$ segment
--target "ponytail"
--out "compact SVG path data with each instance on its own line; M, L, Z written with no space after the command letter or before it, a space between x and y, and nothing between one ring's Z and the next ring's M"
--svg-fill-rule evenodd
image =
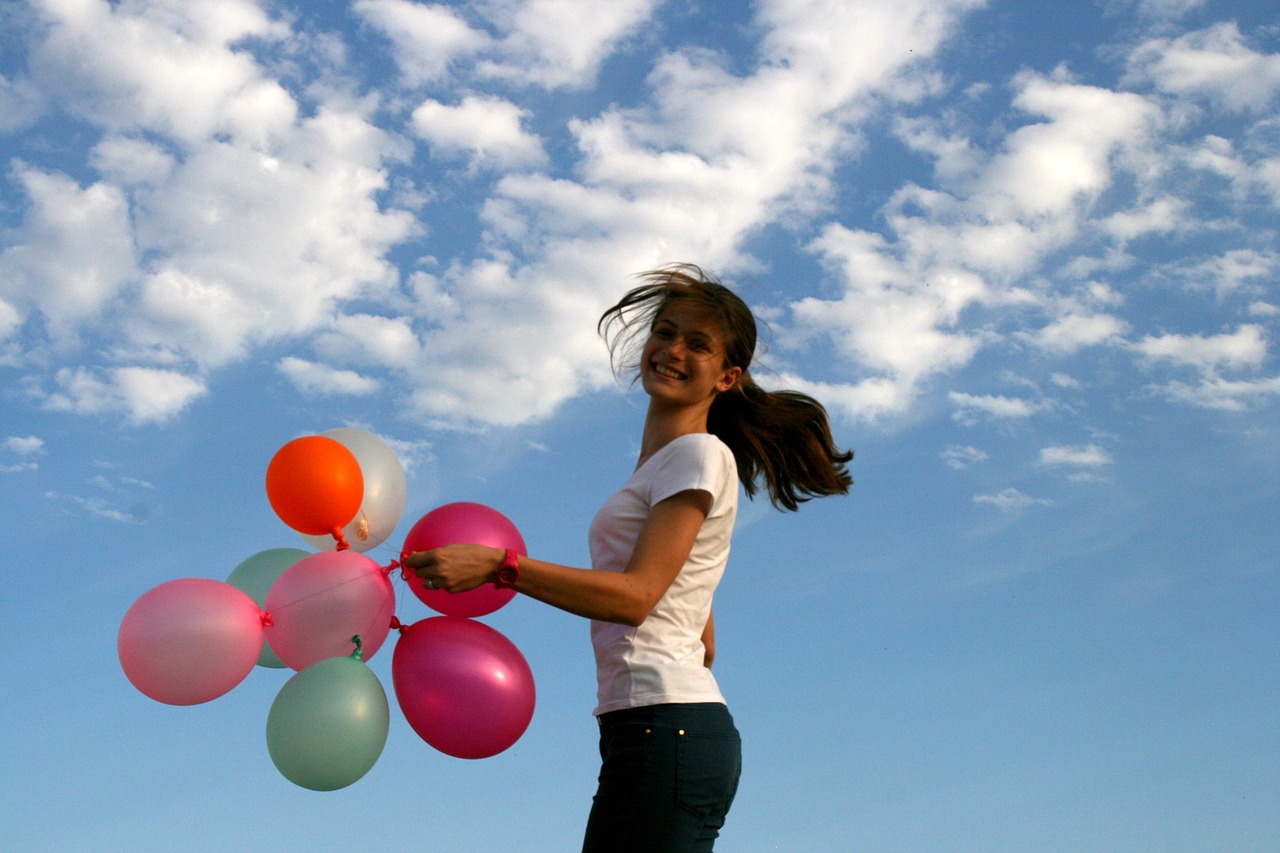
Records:
M753 498L763 480L774 507L794 511L811 498L846 494L853 482L846 467L855 454L835 447L825 408L813 397L794 391L766 391L757 385L748 372L756 344L756 324L751 311L737 295L692 264L676 264L638 274L645 284L630 291L602 316L597 327L610 346L614 367L638 368L639 331L647 332L671 300L687 300L712 311L725 332L726 366L742 367L742 374L733 388L718 395L708 413L708 429L731 449L747 496Z
M841 451L834 442L825 408L813 397L794 391L765 391L745 371L733 389L718 396L712 405L708 417L708 429L730 448L736 460L740 479L749 498L754 496L762 479L775 508L793 511L810 498L846 494L853 482L846 468L854 455L852 451Z

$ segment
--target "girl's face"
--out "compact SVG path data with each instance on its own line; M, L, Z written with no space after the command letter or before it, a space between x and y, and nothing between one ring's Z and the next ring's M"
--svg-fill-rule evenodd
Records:
M726 366L723 331L708 309L679 300L667 304L654 322L641 355L641 383L652 398L692 405L707 403L717 394L729 390L741 374L741 368Z

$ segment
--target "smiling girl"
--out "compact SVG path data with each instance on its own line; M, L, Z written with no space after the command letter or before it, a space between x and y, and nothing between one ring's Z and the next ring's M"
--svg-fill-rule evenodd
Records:
M813 398L796 392L762 390L748 374L756 343L756 323L746 303L697 267L681 263L640 274L642 282L602 316L597 326L608 343L616 371L634 371L649 399L636 468L622 488L606 501L589 528L592 569L571 568L480 545L455 545L410 555L405 561L429 587L461 592L491 581L590 620L597 667L597 705L602 765L584 840L584 853L711 851L736 792L741 766L741 741L711 668L715 653L712 597L727 564L740 484L750 499L763 482L775 507L793 511L812 497L846 494L852 482L846 467L853 455L834 446L825 409Z

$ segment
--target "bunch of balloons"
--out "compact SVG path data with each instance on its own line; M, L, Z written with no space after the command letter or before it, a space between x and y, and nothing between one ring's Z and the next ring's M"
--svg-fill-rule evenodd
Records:
M279 517L319 551L275 547L252 555L236 566L226 581L189 577L163 583L142 595L125 614L118 635L118 655L127 678L143 695L171 705L195 705L220 697L241 683L255 667L295 669L271 705L266 728L268 749L274 765L290 782L316 791L344 788L364 776L379 759L389 732L389 702L379 679L364 662L382 647L394 627L398 632L392 664L394 691L403 714L415 732L432 747L457 758L485 758L506 750L522 736L534 714L535 690L531 669L515 645L498 631L472 618L494 612L512 599L514 591L488 585L460 594L424 589L405 568L401 573L418 599L440 614L406 625L395 616L396 596L390 575L402 562L382 566L364 553L386 542L402 518L406 496L405 472L392 450L379 438L361 429L343 428L290 441L273 456L265 476L268 500ZM454 543L485 544L527 553L518 529L498 511L477 503L450 503L428 512L410 529L399 556Z

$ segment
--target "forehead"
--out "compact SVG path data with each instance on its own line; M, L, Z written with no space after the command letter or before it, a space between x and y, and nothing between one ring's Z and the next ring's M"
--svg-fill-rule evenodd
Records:
M654 324L666 322L688 332L699 332L718 339L724 336L723 324L712 309L684 299L675 299L667 302L654 319Z

